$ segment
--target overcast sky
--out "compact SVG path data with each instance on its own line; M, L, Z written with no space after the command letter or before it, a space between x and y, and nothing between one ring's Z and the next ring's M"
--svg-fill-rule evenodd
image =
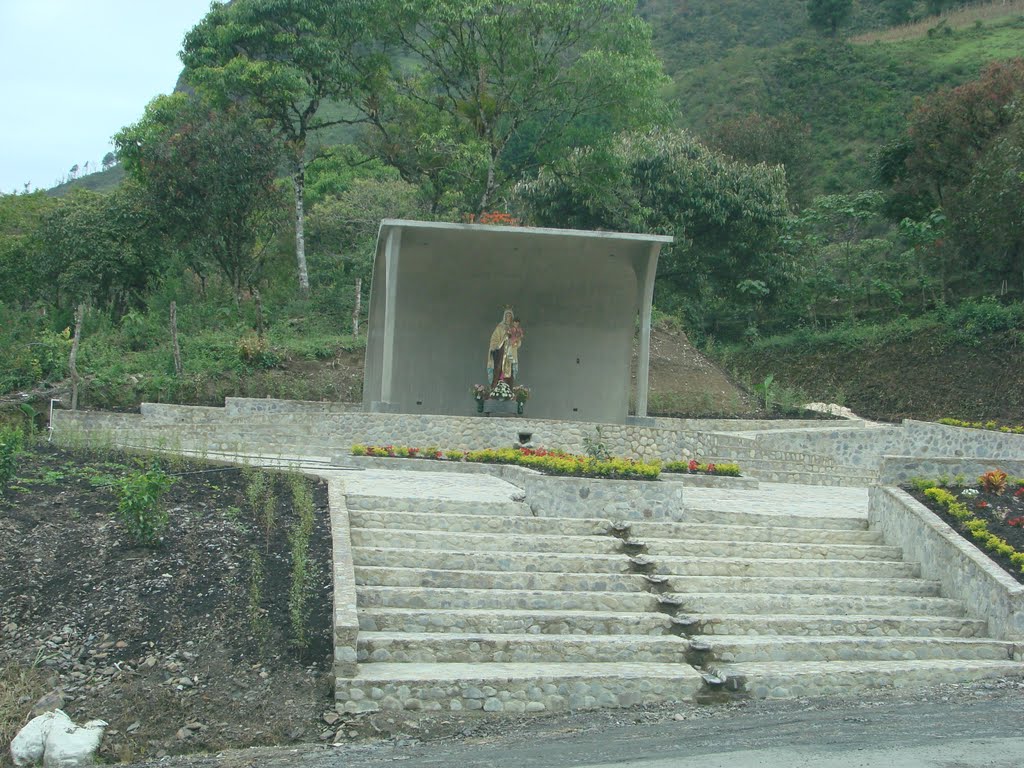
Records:
M53 187L74 165L98 167L104 155L113 149L110 136L141 117L147 103L157 95L171 93L182 67L177 56L184 34L204 17L210 6L210 0L0 0L0 192L20 191L27 181L35 188Z

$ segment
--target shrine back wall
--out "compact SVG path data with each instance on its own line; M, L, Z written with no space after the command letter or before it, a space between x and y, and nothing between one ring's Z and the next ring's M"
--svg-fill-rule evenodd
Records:
M640 302L641 277L648 263L649 242L599 241L578 237L534 237L455 228L448 230L404 230L398 248L390 409L405 413L468 415L476 411L469 390L474 383L485 383L488 340L506 305L511 305L525 328L517 382L532 389L526 412L533 417L622 423L630 406L632 345ZM379 249L371 298L371 327L367 353L367 404L376 399L380 378L369 369L380 366L385 288L383 249Z

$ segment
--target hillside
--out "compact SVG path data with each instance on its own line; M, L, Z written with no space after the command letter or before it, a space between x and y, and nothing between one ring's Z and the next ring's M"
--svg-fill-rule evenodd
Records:
M917 418L999 419L1005 423L1024 424L1024 350L1019 330L985 332L975 336L951 334L949 328L929 322L863 330L860 334L766 339L753 345L712 348L708 355L697 350L677 324L662 321L651 331L650 408L651 415L707 417L794 415L793 407L810 401L839 402L863 417L884 421ZM363 354L361 348L322 348L314 338L303 346L283 338L272 351L277 361L269 367L241 367L208 359L216 353L202 339L194 339L185 357L186 375L180 380L161 372L160 358L171 358L166 344L144 352L118 351L121 366L98 377L87 372L80 396L84 408L135 409L140 400L220 405L227 396L272 397L353 402L361 398ZM49 397L69 397L69 381L50 388L0 396L0 409L11 413L27 402L43 417ZM763 382L771 375L773 382L767 394L772 408L765 411ZM88 359L87 339L82 350ZM194 365L209 366L195 372Z
M986 62L1016 56L1024 49L1024 17L1010 16L963 29L906 40L853 44L809 36L771 48L738 47L720 60L712 60L675 73L677 112L680 125L706 136L719 121L751 112L793 116L810 128L809 146L815 191L828 193L873 187L873 155L881 145L897 136L916 97L975 78Z

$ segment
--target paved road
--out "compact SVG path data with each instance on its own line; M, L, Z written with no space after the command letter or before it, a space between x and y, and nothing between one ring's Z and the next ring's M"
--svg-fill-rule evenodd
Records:
M593 768L613 766L620 768L748 768L763 766L822 768L961 768L1019 768L1024 765L1024 695L1009 700L954 704L882 705L868 709L857 706L832 710L781 708L776 712L661 723L588 729L580 732L538 734L448 745L422 745L391 747L379 753L339 750L338 759L321 758L312 763L320 767L373 768L402 762L414 766L457 766L461 768Z
M927 692L892 692L855 700L814 700L746 703L728 706L679 705L678 712L604 711L512 720L463 719L444 736L414 737L430 727L425 721L391 719L396 736L335 746L241 750L207 758L178 758L151 764L187 768L379 768L401 766L436 768L1017 768L1024 766L1024 684L1008 681L994 685L948 686Z

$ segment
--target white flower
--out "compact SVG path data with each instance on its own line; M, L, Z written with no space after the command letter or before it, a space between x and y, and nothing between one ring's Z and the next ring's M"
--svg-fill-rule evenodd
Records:
M979 490L971 488L967 488L962 490L960 495L967 498L973 498L979 496Z

